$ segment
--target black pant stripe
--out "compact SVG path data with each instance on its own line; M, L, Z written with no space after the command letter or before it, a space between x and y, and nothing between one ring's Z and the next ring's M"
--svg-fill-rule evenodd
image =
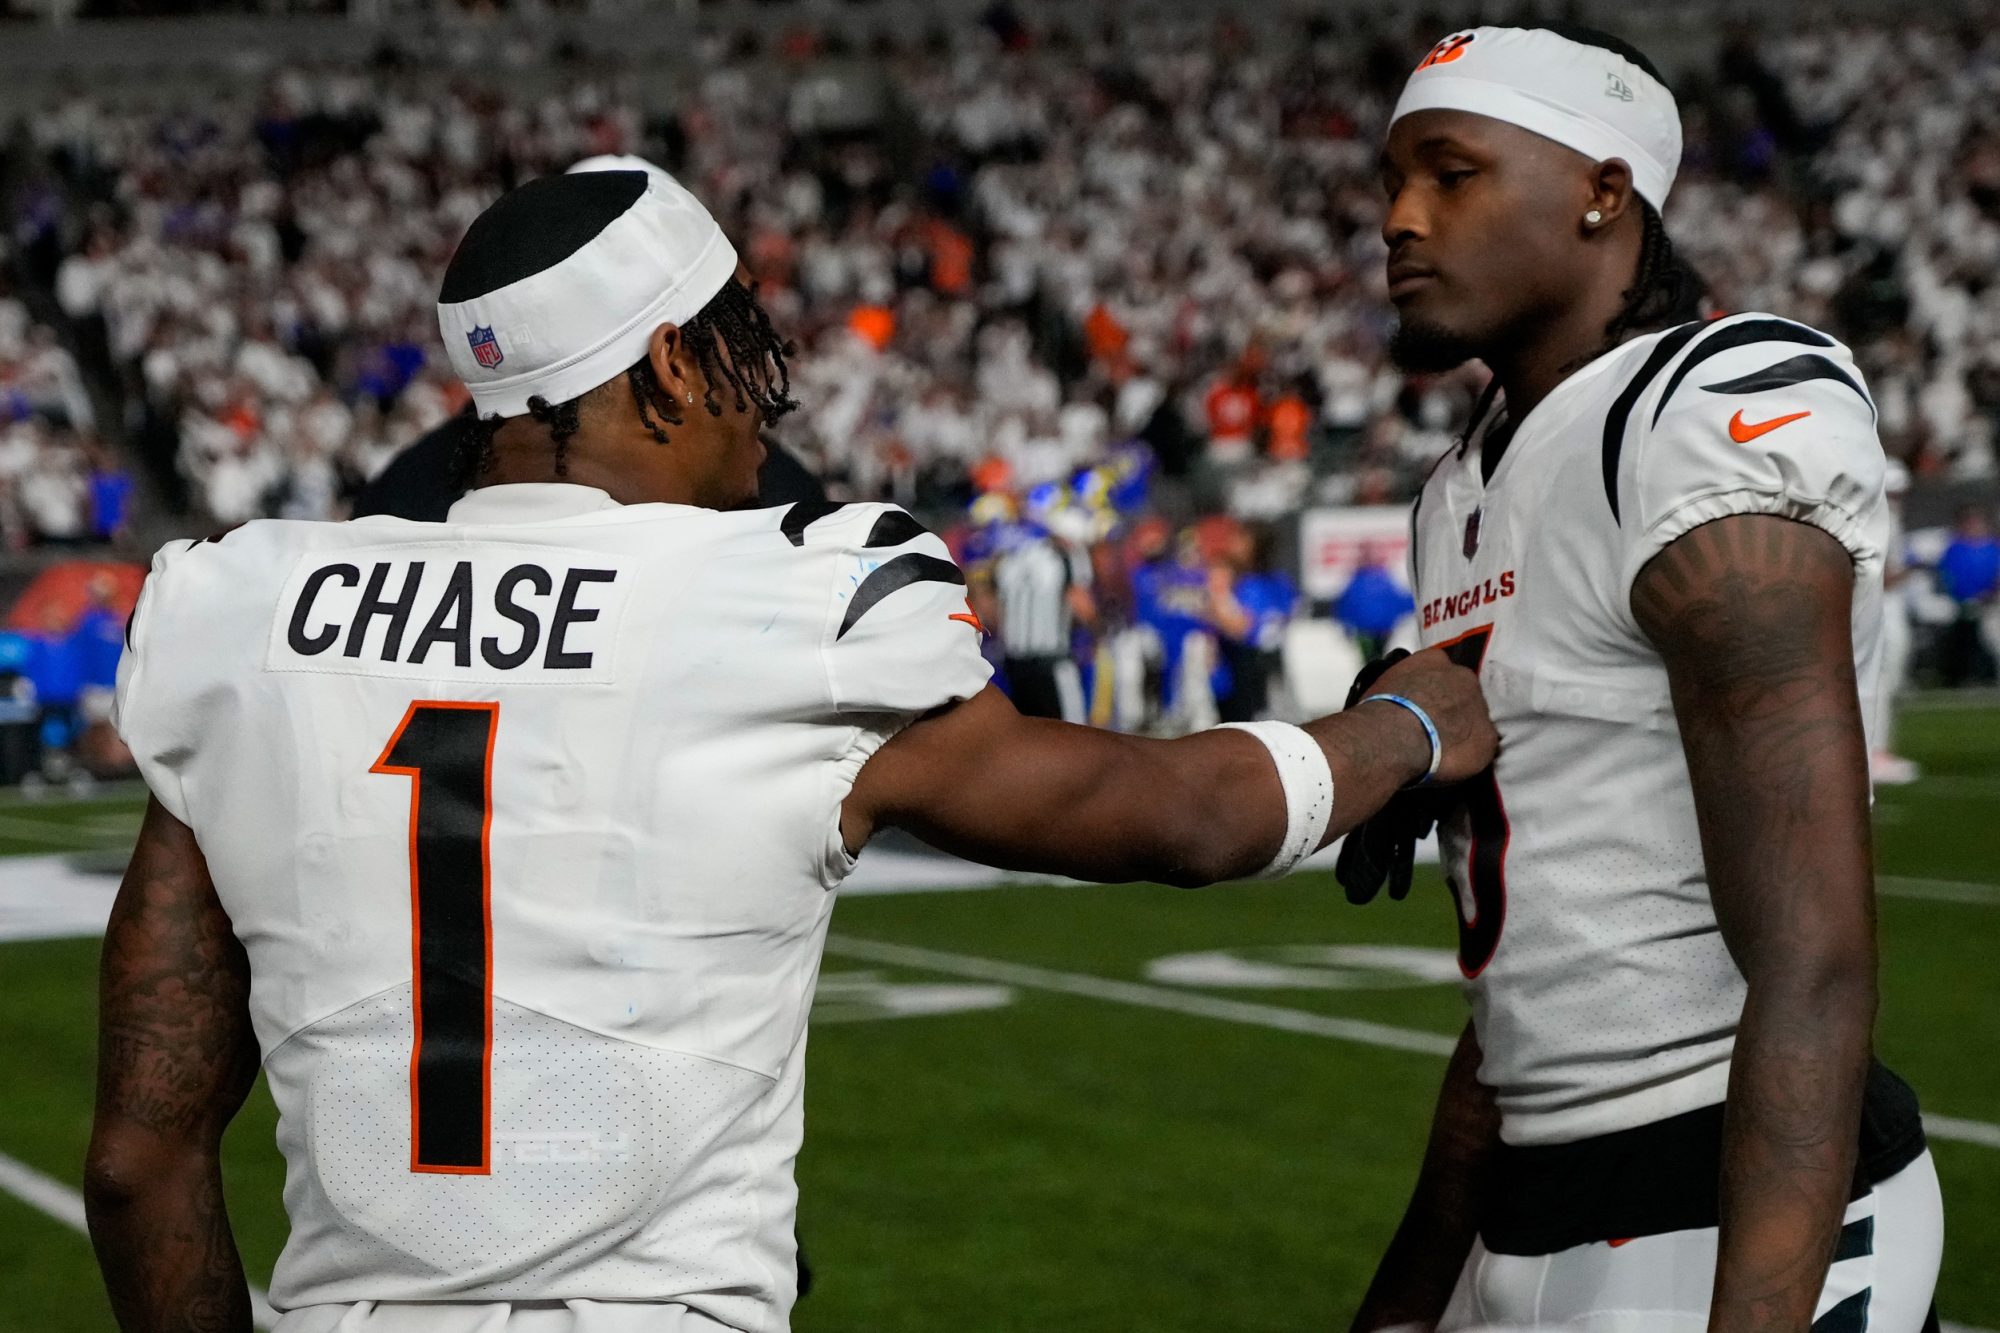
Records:
M1812 1333L1865 1333L1872 1289L1864 1289L1835 1305L1812 1323Z
M1870 1216L1858 1219L1845 1225L1841 1231L1833 1258L1835 1262L1871 1255L1873 1251L1873 1239L1874 1217Z

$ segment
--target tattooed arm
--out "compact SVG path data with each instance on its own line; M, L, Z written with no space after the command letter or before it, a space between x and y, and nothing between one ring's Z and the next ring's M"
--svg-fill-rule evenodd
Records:
M1499 1140L1499 1114L1491 1091L1476 1080L1481 1054L1472 1025L1468 1023L1449 1064L1434 1114L1430 1136L1414 1193L1352 1324L1352 1333L1392 1328L1432 1329L1443 1315L1477 1234L1476 1200L1483 1170Z
M120 1329L127 1333L247 1333L252 1321L247 1286L225 1211L219 1157L222 1134L253 1084L259 1057L248 1014L248 963L213 889L204 858L190 830L155 801L150 806L107 927L100 976L100 1042L96 1114L86 1167L85 1194L90 1233Z
M1851 560L1838 541L1817 529L1770 515L1735 515L1693 529L1644 567L1632 590L1632 610L1666 662L1693 788L1710 888L1723 937L1749 985L1728 1086L1721 1185L1721 1235L1711 1330L1808 1330L1850 1193L1876 998L1872 870L1866 755L1850 643Z

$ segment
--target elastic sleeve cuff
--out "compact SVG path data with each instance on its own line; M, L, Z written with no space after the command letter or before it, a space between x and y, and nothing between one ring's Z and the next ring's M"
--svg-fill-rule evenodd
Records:
M1698 496L1663 515L1647 531L1625 576L1628 587L1648 561L1678 538L1700 526L1727 517L1746 514L1773 515L1812 526L1828 533L1845 548L1858 566L1880 561L1884 552L1863 521L1830 501L1803 497L1781 492L1744 488Z

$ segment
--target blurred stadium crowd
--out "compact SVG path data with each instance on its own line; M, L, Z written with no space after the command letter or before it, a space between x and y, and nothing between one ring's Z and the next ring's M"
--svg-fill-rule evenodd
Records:
M1116 691L1087 670L1114 648L1119 628L1183 619L1211 646L1195 669L1156 631L1147 710L1202 718L1262 680L1252 653L1270 651L1296 590L1260 526L1308 507L1402 501L1447 445L1475 391L1472 374L1403 377L1388 364L1376 151L1386 114L1413 60L1436 34L1406 15L1262 32L1230 22L1032 29L1002 7L963 31L881 39L864 51L805 29L708 37L672 109L642 113L628 80L577 64L561 71L553 92L498 92L496 83L384 59L367 68L287 68L259 85L173 106L79 94L19 122L5 142L4 186L14 292L0 292L0 543L106 539L130 522L134 466L167 508L224 526L262 515L335 518L401 446L460 411L466 402L437 345L435 284L458 236L488 200L528 177L601 153L639 153L670 169L709 203L734 237L779 325L797 337L800 399L787 439L840 497L894 499L955 530L954 540L990 576L988 610L1007 639L1008 587L1103 633L1067 708L1124 722ZM1947 29L1900 21L1740 33L1702 68L1678 72L1688 139L1681 181L1666 216L1723 309L1766 308L1834 330L1854 347L1879 404L1888 450L1920 478L1992 477L2000 409L2000 28ZM1937 616L1977 624L1988 615L2000 569L1928 551ZM1170 682L1203 669L1215 696L1188 715ZM1960 675L1990 677L1989 636L1973 632ZM1389 602L1343 616L1351 636L1373 640ZM1045 627L1003 651L1025 662L1054 654ZM1035 579L1001 577L1000 564L1020 550Z

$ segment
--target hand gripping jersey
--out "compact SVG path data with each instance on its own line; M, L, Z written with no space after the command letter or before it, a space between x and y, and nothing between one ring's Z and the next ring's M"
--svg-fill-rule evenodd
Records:
M251 967L253 1019L280 1119L291 1235L271 1284L274 1304L591 1298L676 1302L753 1333L786 1328L794 1291L792 1162L800 1142L806 1023L834 889L851 866L838 832L839 807L864 759L913 717L981 690L989 675L946 548L898 508L817 504L731 514L662 504L621 506L582 486L517 484L473 492L441 526L380 517L343 524L263 522L158 555L136 616L118 691L118 724L158 799L194 830Z
M1630 591L1641 568L1672 540L1715 518L1747 513L1779 515L1825 529L1855 560L1852 630L1860 698L1874 696L1887 518L1873 405L1846 349L1813 328L1752 313L1626 342L1565 380L1519 424L1489 478L1481 460L1496 412L1434 470L1418 500L1413 547L1421 638L1477 668L1503 742L1491 776L1477 780L1440 832L1484 1059L1480 1078L1497 1091L1507 1143L1566 1143L1722 1102L1745 985L1727 952L1711 905L1690 784L1663 663L1630 612Z

